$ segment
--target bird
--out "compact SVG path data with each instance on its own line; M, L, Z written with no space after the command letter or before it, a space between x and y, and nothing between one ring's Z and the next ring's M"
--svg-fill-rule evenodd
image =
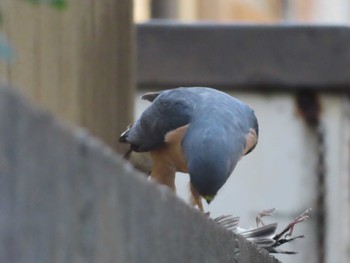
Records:
M150 152L152 160L152 166L150 176L159 183L167 186L175 192L175 172L189 173L190 178L190 191L192 195L192 204L204 212L202 198L209 204L214 199L218 192L228 179L239 160L254 149L258 141L259 128L257 119L253 110L248 105L224 92L208 87L181 87L157 92L150 92L142 95L141 99L148 100L151 104L134 123L129 126L120 136L119 142L130 144L130 151L141 152Z
M298 253L294 251L285 251L278 248L282 245L304 237L304 235L293 236L294 229L296 225L309 219L309 215L312 209L310 208L307 209L287 225L281 232L277 233L278 222L272 223L265 225L261 219L261 218L267 216L271 216L275 212L275 208L271 209L264 210L257 215L256 220L257 226L249 229L246 229L239 227L240 219L241 218L230 215L224 215L213 219L213 221L217 223L226 229L240 235L244 237L248 240L256 244L258 247L266 249L270 253L289 254L290 256Z

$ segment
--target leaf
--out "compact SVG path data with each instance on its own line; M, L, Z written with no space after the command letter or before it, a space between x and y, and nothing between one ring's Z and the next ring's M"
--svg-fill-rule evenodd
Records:
M51 1L52 0L25 0L30 3L35 4L47 3Z
M68 5L67 0L53 0L51 4L54 7L58 9L63 9L67 8Z
M48 4L57 9L63 10L63 9L67 8L68 4L68 1L66 0L25 0L33 4Z

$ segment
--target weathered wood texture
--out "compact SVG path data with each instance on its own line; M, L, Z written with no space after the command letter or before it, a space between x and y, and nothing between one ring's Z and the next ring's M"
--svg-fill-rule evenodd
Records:
M58 10L46 5L34 5L24 1L0 0L0 6L4 21L3 29L15 51L15 57L13 63L6 65L2 64L0 70L1 77L25 91L33 99L59 115L79 125L85 126L94 134L100 137L111 146L118 149L117 139L121 131L132 121L133 113L134 87L133 75L134 67L134 49L132 17L132 1L126 0L103 0L99 1L89 0L81 0L69 1L68 9Z
M200 262L204 263L225 262L259 263L279 262L263 250L257 250L255 246L227 231L186 205L165 188L158 186L141 176L107 147L81 130L74 130L63 126L49 115L30 106L15 94L13 89L5 89L1 87L0 92L0 257L0 262L26 263L49 262L80 262L157 263Z

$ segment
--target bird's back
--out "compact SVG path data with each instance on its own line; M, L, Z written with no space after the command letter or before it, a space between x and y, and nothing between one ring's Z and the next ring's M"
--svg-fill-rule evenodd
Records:
M228 134L233 134L238 131L249 133L249 128L253 127L258 134L258 125L254 113L247 105L225 93L209 88L194 87L192 88L179 88L155 93L152 98L153 102L143 113L133 126L123 135L125 141L131 144L136 151L149 151L160 147L164 142L166 134L178 128L188 124L195 125L201 129L206 128L210 130L216 126L220 126L228 132Z
M245 154L245 150L247 143L247 135L253 130L258 135L258 124L254 112L247 105L236 99L224 93L209 89L200 89L198 93L201 97L201 103L197 106L186 134L183 140L183 149L187 160L189 173L194 184L202 184L201 188L206 192L210 192L210 189L218 189L224 184L239 160Z

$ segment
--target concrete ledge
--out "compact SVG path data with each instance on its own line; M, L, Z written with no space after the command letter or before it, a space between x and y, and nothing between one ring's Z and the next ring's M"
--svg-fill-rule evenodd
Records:
M263 250L257 250L255 246L240 237L236 237L185 204L166 189L148 181L125 163L107 147L81 130L72 131L57 121L48 114L31 106L12 90L0 87L0 261L21 263L54 262L107 262L144 263L215 262L279 262Z
M325 90L348 90L350 86L350 75L347 70L350 66L350 28L343 26L299 26L294 25L268 26L202 23L188 24L156 21L137 25L138 83L140 88L165 88L181 86L211 86L219 88L240 89L267 89L290 90L305 88Z

